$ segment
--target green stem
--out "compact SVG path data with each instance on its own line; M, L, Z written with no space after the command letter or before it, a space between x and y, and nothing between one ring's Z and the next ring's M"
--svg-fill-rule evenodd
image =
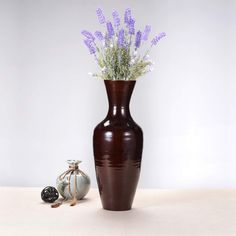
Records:
M153 45L151 45L144 55L143 58L143 59L147 56L151 49Z

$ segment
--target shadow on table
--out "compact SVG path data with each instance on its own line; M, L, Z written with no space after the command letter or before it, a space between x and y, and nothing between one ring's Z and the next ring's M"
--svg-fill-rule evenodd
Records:
M71 204L69 203L73 200L71 199L66 201L62 198L59 198L58 200L53 203L49 203L41 201L40 204L44 205L48 205L49 206L56 203L57 202L63 202L63 204ZM77 201L77 206L79 204L83 204L88 202L91 200L88 198L84 198L82 199Z
M217 198L221 199L223 196L227 197L229 193L228 194L228 190L222 191L222 189L198 189L180 190L176 190L172 189L174 190L158 190L160 191L153 193L155 194L150 194L144 190L144 192L141 196L137 196L134 206L138 208L158 207L167 206L190 204L204 204L204 203L208 204L213 201L211 200L216 200Z

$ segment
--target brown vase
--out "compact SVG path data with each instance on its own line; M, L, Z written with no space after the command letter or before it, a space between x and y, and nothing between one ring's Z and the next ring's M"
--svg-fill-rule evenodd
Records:
M109 104L109 108L107 116L102 122L98 124L94 130L93 140L93 144L97 182L102 203L104 209L116 211L130 210L131 209L137 185L139 179L141 163L143 143L143 134L141 129L133 120L130 114L129 105L130 100L136 81L114 81L106 80L105 83Z

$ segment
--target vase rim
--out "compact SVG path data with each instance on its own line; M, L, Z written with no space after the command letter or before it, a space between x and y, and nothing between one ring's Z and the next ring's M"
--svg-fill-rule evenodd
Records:
M104 80L104 82L136 82L136 80Z
M71 166L77 166L83 161L78 160L70 159L66 161L68 162L67 163Z

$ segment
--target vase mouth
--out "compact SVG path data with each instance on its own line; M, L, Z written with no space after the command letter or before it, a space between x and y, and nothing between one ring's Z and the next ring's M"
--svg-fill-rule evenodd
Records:
M124 83L129 83L127 82L131 83L131 82L135 83L137 81L135 80L104 80L105 84L106 82L108 83L112 82L111 83L115 82Z
M67 160L67 162L69 165L70 166L77 166L83 161L78 160L71 159Z

